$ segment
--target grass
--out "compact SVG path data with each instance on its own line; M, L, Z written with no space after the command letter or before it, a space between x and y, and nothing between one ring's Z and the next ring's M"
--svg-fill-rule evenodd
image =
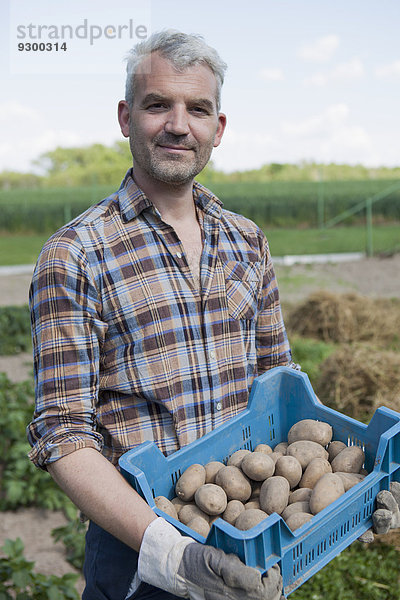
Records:
M346 252L364 252L366 247L366 239L365 226L353 226L351 227L336 227L328 230L283 228L265 229L270 245L272 255L276 256L321 253ZM41 234L17 234L1 233L0 238L0 265L32 264L36 262L37 257L43 244L48 238L52 231ZM394 225L374 225L373 238L374 251L377 253L394 251L400 249L400 228L398 224Z
M367 243L365 226L360 225L348 227L337 227L325 230L315 229L288 229L284 228L274 229L264 228L270 245L272 256L327 253L344 252L365 252ZM373 247L375 253L389 252L400 248L400 228L398 224L374 225L373 232Z
M5 266L13 265L34 264L44 243L48 238L50 234L6 234L2 233L0 236L0 265Z

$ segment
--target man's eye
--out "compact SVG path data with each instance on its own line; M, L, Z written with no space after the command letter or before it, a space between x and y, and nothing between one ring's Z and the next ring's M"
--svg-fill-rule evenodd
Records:
M166 108L166 105L162 103L153 103L147 107L147 110L162 110Z

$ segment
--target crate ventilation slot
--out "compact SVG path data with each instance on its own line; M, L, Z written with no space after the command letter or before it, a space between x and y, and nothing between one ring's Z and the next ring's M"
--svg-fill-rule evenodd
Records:
M274 425L274 415L272 412L268 417L268 423L270 430L270 441L276 440L275 439L276 437Z
M348 446L359 446L365 453L365 444L355 436L348 436L347 443Z
M303 544L298 544L293 550L293 575L296 577L300 575L302 571L314 563L316 559L331 549L354 529L360 524L362 516L360 511L358 514L353 515L352 519L345 522L334 530L334 531L303 556Z
M242 433L243 439L244 441L248 440L251 436L251 428L250 426L246 426L246 427L242 429Z
M302 543L299 544L293 548L293 573L294 577L295 577L301 573L303 569L303 562L301 556L303 551L303 547Z
M171 474L171 479L174 487L181 475L181 471L179 468L178 470L172 473Z
M365 493L364 498L364 506L363 515L364 519L365 519L369 518L372 514L374 501L373 503L373 492L372 488Z

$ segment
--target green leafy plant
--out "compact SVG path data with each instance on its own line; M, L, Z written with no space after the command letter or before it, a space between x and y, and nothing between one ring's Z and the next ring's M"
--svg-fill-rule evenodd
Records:
M375 544L366 547L360 542L355 542L340 554L291 595L289 600L398 600L400 596L400 589L399 570L400 552L393 547L383 544Z
M28 306L5 306L0 308L0 355L5 355L16 354L30 350L31 346L31 335L29 310Z
M82 522L77 519L75 513L75 518L69 520L67 525L53 529L51 533L55 541L62 541L66 549L66 555L67 561L77 569L81 570L83 565L85 550L85 537L86 527Z
M16 509L21 506L36 506L51 509L71 510L72 503L53 481L48 473L36 468L29 460L27 456L30 449L26 436L26 427L32 418L33 410L33 382L29 380L21 383L12 383L4 373L0 373L0 429L2 433L0 437L0 469L2 484L0 495L0 510Z
M66 599L75 600L79 600L79 596L74 586L79 576L71 572L60 577L52 575L48 576L33 571L35 562L27 561L23 554L24 546L20 538L15 540L11 540L7 539L1 549L6 556L0 559L0 600L62 600Z

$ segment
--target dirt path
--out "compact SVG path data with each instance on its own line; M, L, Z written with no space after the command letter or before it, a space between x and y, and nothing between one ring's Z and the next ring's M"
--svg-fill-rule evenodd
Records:
M363 259L350 262L338 263L299 265L289 266L275 265L282 302L295 302L303 299L316 290L323 289L337 293L354 292L367 296L373 297L400 298L400 253L391 257L383 258L376 257Z
M286 266L278 264L275 265L281 296L283 302L292 302L303 299L313 291L322 288L337 292L357 292L363 295L378 297L395 297L400 298L400 253L390 257L382 258L376 257L340 263L314 264ZM0 306L27 304L31 274L11 275L4 276L0 275Z
M67 521L62 512L31 508L14 511L1 512L0 537L0 548L6 539L12 539L21 538L25 546L24 554L27 560L35 562L35 571L47 575L55 575L60 577L67 573L78 572L65 560L65 549L62 542L55 542L50 532L55 528L66 525ZM84 586L84 580L80 575L75 588L81 596Z

